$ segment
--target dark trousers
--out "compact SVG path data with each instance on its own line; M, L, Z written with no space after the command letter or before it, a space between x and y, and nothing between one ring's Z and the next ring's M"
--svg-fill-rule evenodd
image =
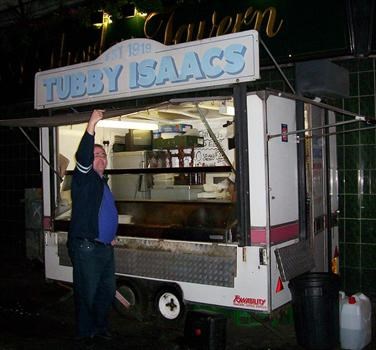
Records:
M78 337L91 337L108 329L108 317L116 291L114 257L114 248L110 245L104 245L90 241L78 239L70 239L68 243L69 254L73 265L73 278L75 309L76 323L76 333Z

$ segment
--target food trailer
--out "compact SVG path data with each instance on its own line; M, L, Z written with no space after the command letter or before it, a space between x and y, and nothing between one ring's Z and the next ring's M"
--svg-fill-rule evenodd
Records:
M43 176L43 225L45 240L45 272L48 279L72 282L72 269L66 246L70 217L70 178L75 165L74 154L93 108L105 108L105 118L96 130L96 142L104 145L109 156L109 164L106 175L115 197L119 215L119 226L115 251L117 283L116 306L121 312L155 312L167 320L175 320L183 315L185 306L192 304L210 305L270 314L289 303L292 298L287 284L291 278L308 271L328 271L338 251L338 233L334 218L337 210L335 136L327 136L327 120L334 121L334 113L323 104L301 97L271 90L247 91L247 83L260 78L258 32L247 31L167 47L149 39L131 39L114 45L93 61L40 72L35 76L35 108L48 110L49 117L39 118L41 161Z

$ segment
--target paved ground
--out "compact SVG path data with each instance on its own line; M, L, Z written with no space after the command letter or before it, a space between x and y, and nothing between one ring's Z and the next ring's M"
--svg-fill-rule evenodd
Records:
M71 291L68 286L56 283L46 282L44 278L42 265L26 261L22 262L7 261L0 275L0 350L37 349L49 350L54 349L74 349L73 336L73 304ZM111 321L117 337L110 343L101 343L96 345L95 349L117 349L128 350L132 349L177 350L200 349L189 344L184 337L183 322L166 325L155 319L142 322L138 320L124 317L113 311L111 315ZM279 322L259 324L249 318L241 320L227 319L226 350L270 349L277 350L303 349L297 345L292 320L287 317ZM199 348L205 350L221 350L225 347L206 347ZM366 350L376 349L373 343Z

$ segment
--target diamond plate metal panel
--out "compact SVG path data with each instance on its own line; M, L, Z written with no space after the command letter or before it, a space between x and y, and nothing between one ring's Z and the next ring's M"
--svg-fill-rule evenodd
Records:
M309 271L315 267L315 264L312 251L309 246L308 242L304 241L298 243L281 248L276 249L275 252L278 267L283 281L287 281L301 274Z
M230 287L234 287L234 278L236 274L236 250L234 250L235 255L223 257L165 251L136 250L126 249L116 249L116 266L117 272L127 274L145 277L195 283Z
M153 240L141 239L121 239L119 243L115 248L115 258L116 272L118 273L143 277L211 285L230 287L234 287L234 279L236 275L236 246L229 246L213 244L203 244L191 242L177 242ZM71 264L66 245L66 235L60 235L58 243L58 252L60 265L67 266L71 266Z

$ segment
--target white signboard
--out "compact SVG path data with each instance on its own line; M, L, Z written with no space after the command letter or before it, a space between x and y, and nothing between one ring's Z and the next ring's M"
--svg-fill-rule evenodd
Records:
M91 104L95 102L126 99L145 96L203 89L208 87L215 88L226 86L236 83L255 80L259 78L259 56L258 35L257 31L252 30L196 41L170 46L166 46L158 42L147 39L133 39L121 42L108 49L94 61L38 72L35 77L35 108L40 109L87 104Z

